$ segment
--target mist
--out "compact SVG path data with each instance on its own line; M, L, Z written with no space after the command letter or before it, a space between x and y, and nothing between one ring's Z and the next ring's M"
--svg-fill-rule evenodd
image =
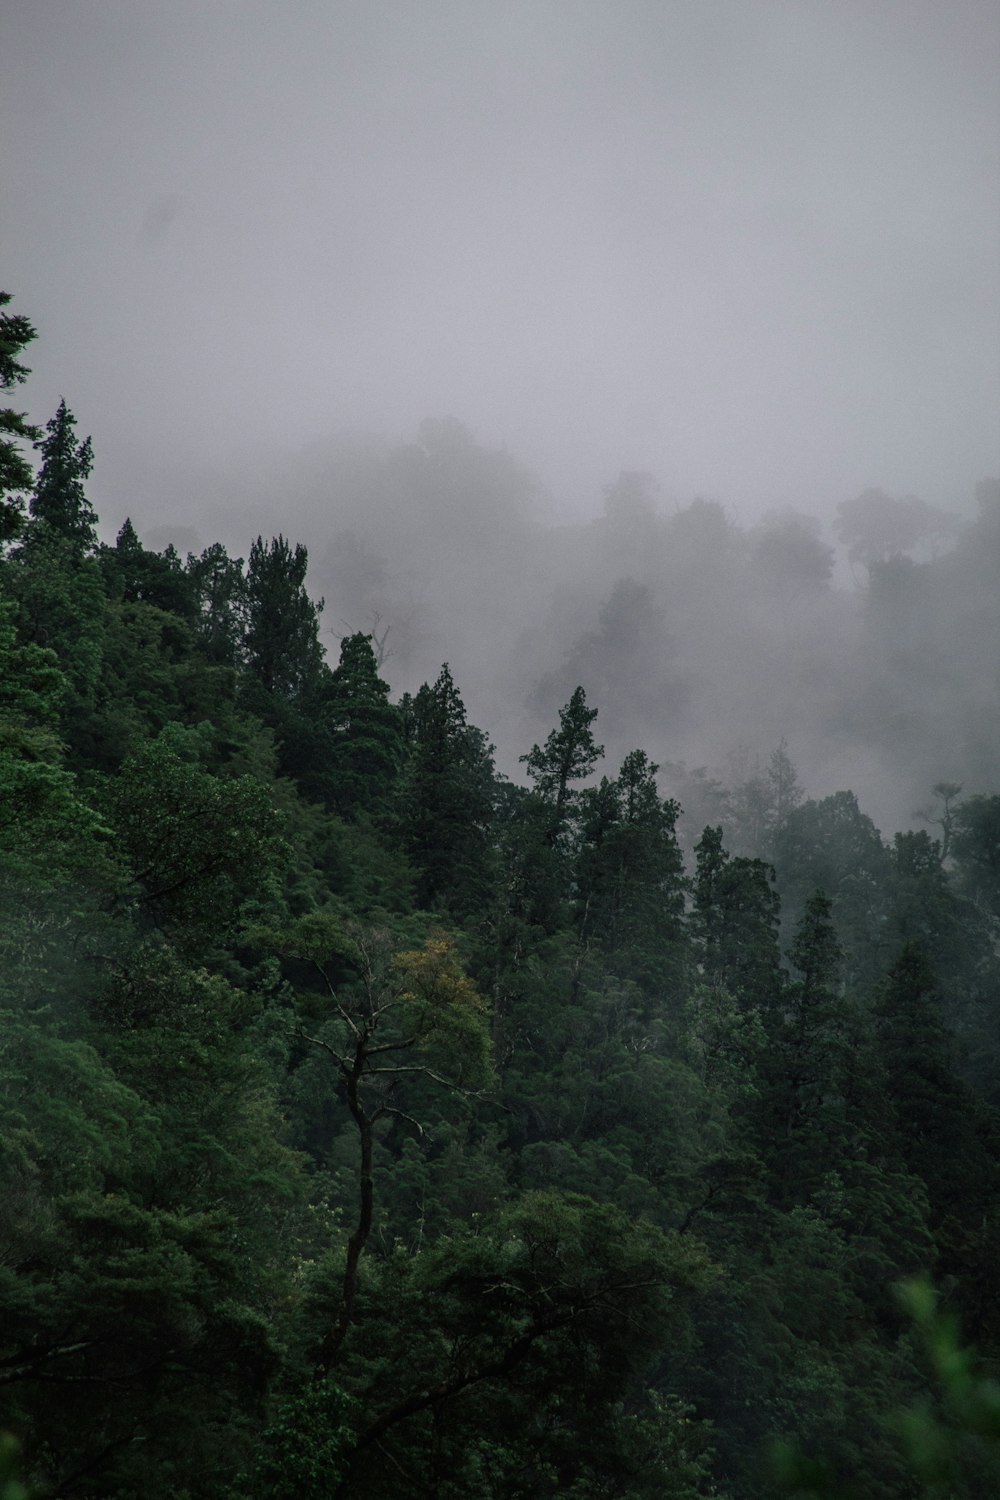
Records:
M938 778L981 783L995 763L997 633L991 491L976 486L1000 470L1000 18L989 0L863 4L508 3L179 4L163 10L98 0L85 6L42 0L3 17L0 74L5 209L0 234L6 285L39 329L27 399L41 422L64 394L98 455L90 492L109 541L127 515L152 545L194 550L218 538L243 556L257 531L305 541L331 656L348 630L374 630L395 691L412 691L448 659L474 719L488 730L509 775L580 681L596 707L609 762L642 744L682 802L697 803L697 767L738 779L783 741L812 795L850 786L877 817L903 827ZM863 560L837 530L838 510L866 492L920 500L939 524Z

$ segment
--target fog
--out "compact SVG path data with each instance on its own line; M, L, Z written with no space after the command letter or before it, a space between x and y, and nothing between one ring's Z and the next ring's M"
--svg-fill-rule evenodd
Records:
M109 540L127 514L152 544L198 548L219 537L242 555L258 530L307 542L331 652L345 629L386 629L385 669L397 690L412 689L446 659L510 772L579 680L602 711L597 727L611 755L640 744L665 766L751 766L784 738L810 792L851 786L882 819L904 822L930 780L989 776L1000 637L990 606L990 494L975 485L1000 470L1000 14L992 0L703 0L520 0L174 3L34 0L0 15L3 284L39 329L23 403L42 422L64 394L98 458L89 491ZM899 550L913 577L873 587L874 570L841 547L824 570L838 507L871 489L961 518L965 532L929 529Z

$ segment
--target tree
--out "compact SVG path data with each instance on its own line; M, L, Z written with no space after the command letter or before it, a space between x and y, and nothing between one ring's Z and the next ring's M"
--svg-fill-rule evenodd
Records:
M293 549L281 534L267 545L259 535L250 548L245 584L246 618L244 645L247 668L268 693L295 699L315 683L324 659L317 623L325 601L312 602L304 588L309 556L305 547L298 543ZM212 558L212 566L215 571L222 558Z
M400 713L389 701L389 686L379 675L371 637L360 632L342 639L339 663L323 691L320 709L325 736L326 778L329 798L338 811L348 816L373 811L382 803L399 773L403 757Z
M577 904L581 937L585 943L592 940L617 959L617 966L656 992L677 984L682 963L684 893L683 864L675 833L679 804L661 798L655 780L658 767L639 749L625 756L616 782L603 779L599 787L584 794L581 824L581 844L577 870Z
M242 558L231 559L222 543L215 543L204 550L200 556L188 555L186 569L192 584L196 602L199 640L209 660L216 664L233 667L239 662L246 630L247 586Z
M208 935L220 942L235 929L243 903L252 897L265 901L270 883L282 869L288 854L280 835L280 820L266 786L249 775L228 778L209 774L198 764L205 736L172 724L155 739L142 744L126 761L107 793L108 813L136 877L139 907L152 923L172 933L179 942L204 942Z
M819 523L814 518L791 511L769 512L751 535L753 560L769 590L776 592L783 602L799 597L817 593L827 588L833 568L834 552L819 538Z
M89 476L93 465L93 453L90 436L78 445L75 440L75 418L62 398L56 413L47 425L45 438L41 442L42 461L30 507L32 518L45 523L71 542L82 552L91 551L96 545L96 517L84 490L84 483Z
M328 1375L354 1322L360 1262L373 1228L375 1130L381 1120L398 1117L420 1132L423 1127L413 1118L410 1085L421 1080L460 1094L472 1094L487 1083L491 1070L486 1004L457 962L452 943L445 937L430 938L421 950L398 953L387 931L343 927L333 915L319 912L299 920L286 934L259 933L259 940L273 943L286 959L298 962L324 993L329 1020L315 1032L298 1029L299 1039L325 1053L334 1065L337 1088L357 1129L359 1155L357 1217L346 1247L341 1294L335 1317L320 1339L316 1362L320 1374ZM341 974L345 983L333 982Z
M913 496L894 498L877 489L868 489L852 500L839 504L835 529L838 539L847 546L849 561L869 566L911 553L922 543L931 543L953 537L957 528L957 518Z
M33 473L20 448L21 443L36 443L40 437L39 429L28 423L24 414L4 406L0 411L0 543L6 542L20 529L22 513L21 495L33 486ZM31 371L19 359L21 352L36 336L36 331L26 317L0 311L0 394L7 396L15 386L24 382ZM0 291L0 310L13 300L10 293Z
M775 833L774 861L786 911L797 919L813 891L822 890L832 899L839 938L845 947L845 973L848 981L874 979L879 969L880 952L885 936L885 921L891 865L888 852L873 821L860 810L855 793L843 790L819 801L809 800L791 809Z
M692 1423L685 1437L683 1416L670 1421L671 1403L648 1393L653 1366L676 1366L689 1344L691 1310L715 1272L697 1241L669 1233L581 1195L542 1191L479 1217L418 1257L388 1259L376 1269L368 1304L365 1345L337 1374L369 1415L356 1425L347 1477L333 1494L373 1498L391 1493L408 1500L432 1493L451 1500L471 1495L539 1497L629 1495L638 1500L696 1500L706 1435ZM394 1381L385 1380L385 1360L393 1362Z
M694 925L703 975L710 984L727 989L744 1009L772 1007L777 1004L783 988L777 934L780 906L772 868L760 860L741 857L732 858L723 847L721 827L707 827L696 847L696 870L694 880Z
M58 736L60 716L68 696L68 686L54 653L32 644L18 644L10 605L0 603L0 915L0 1002L6 992L22 1001L35 989L36 977L57 969L65 979L89 944L83 930L90 926L95 937L101 926L95 911L97 893L104 895L116 883L108 855L108 830L92 807L84 800L72 774L63 766L63 746Z
M831 901L820 891L815 891L807 901L787 954L799 977L786 986L781 1005L770 1015L770 1046L767 1059L770 1084L768 1105L776 1147L776 1174L782 1195L792 1202L806 1202L808 1191L826 1172L837 1169L844 1159L848 1132L845 1103L848 1027L840 992L844 954L833 925Z
M995 918L1000 918L1000 795L977 794L966 799L954 812L952 850L960 889Z
M974 1096L955 1071L955 1042L942 1018L938 978L926 951L920 944L911 942L905 945L877 990L874 1014L882 1075L883 1101L890 1107L895 1149L911 1170L926 1182L935 1225L951 1212L957 1224L966 1208L984 1195L984 1186L997 1176L989 1154L977 1136L977 1106Z
M963 789L961 783L942 781L934 784L931 790L938 806L929 806L920 810L918 814L922 820L941 829L941 837L939 847L939 860L942 865L946 862L951 851L951 843L955 826L956 808L955 804Z
M94 554L96 545L95 516L83 488L92 464L90 439L77 445L74 438L75 420L62 401L42 443L43 460L30 506L31 518L9 560L5 582L18 607L17 623L21 640L53 650L69 682L64 729L70 740L92 707L100 674L108 603L100 568Z
M101 546L100 560L109 596L114 601L126 603L146 603L193 621L195 613L195 594L192 582L174 548L169 546L162 554L147 550L141 542L130 519L126 518L118 533L114 547Z
M418 870L417 901L427 908L441 902L462 917L482 903L490 884L491 833L494 814L495 791L492 749L482 732L467 723L465 708L446 662L433 686L424 684L402 713L409 722L409 757L402 788L401 803L405 844Z
M543 747L535 745L530 752L520 758L535 786L537 793L551 810L549 840L554 843L562 831L566 818L578 795L571 783L587 778L603 754L603 747L596 744L591 727L598 714L598 710L588 708L583 687L578 686L559 716L559 726L550 733Z

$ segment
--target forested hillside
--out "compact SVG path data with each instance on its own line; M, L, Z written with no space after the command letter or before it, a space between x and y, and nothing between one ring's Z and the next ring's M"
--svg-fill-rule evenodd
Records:
M870 671L856 714L930 776L924 829L878 829L850 787L808 799L786 744L724 780L653 761L663 746L628 742L636 693L684 695L684 672L659 651L653 583L625 567L599 627L537 687L562 703L510 779L497 773L491 735L468 721L460 677L442 663L424 685L393 700L373 636L358 628L327 657L322 619L366 612L370 598L323 603L311 592L305 546L268 530L236 557L216 542L188 555L148 549L129 521L105 544L88 493L93 454L64 401L46 426L0 412L0 950L0 1424L19 1444L16 1473L37 1497L186 1500L543 1500L766 1500L780 1491L887 1499L998 1494L996 1369L1000 1353L1000 797L996 687L969 701L995 631L1000 498L983 487L980 519L947 550L917 561L843 522L871 581L851 627ZM789 659L801 663L802 619L825 638L832 695L839 670L827 557L807 527L789 520L723 546L719 512L704 504L662 525L621 491L589 546L636 557L692 621L709 556L747 603L736 678L775 647L754 632L754 598L781 594ZM23 379L29 322L0 312L0 373L9 402ZM948 680L954 707L927 732L916 711L922 672ZM935 604L957 580L967 607L934 657ZM942 748L959 725L975 780L959 787ZM964 1356L944 1312L979 1353Z

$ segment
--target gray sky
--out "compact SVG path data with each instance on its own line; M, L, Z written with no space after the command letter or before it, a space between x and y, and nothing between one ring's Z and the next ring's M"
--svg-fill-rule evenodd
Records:
M0 282L40 330L24 400L43 421L64 393L98 454L91 496L111 523L130 510L141 525L193 514L200 471L268 466L349 427L408 437L423 416L452 414L535 469L565 510L595 511L601 487L623 467L653 470L673 501L714 494L745 516L775 504L825 511L869 485L965 508L977 479L1000 468L1000 11L993 0L357 0L0 0Z

